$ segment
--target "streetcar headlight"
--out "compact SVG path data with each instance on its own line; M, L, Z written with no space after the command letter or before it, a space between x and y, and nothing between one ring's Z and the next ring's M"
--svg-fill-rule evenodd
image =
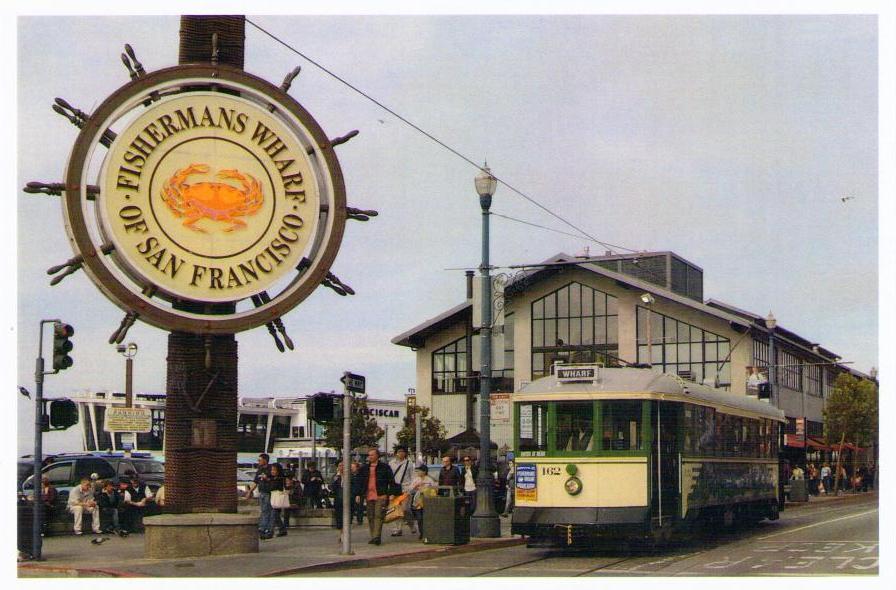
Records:
M565 490L571 495L575 495L579 494L582 490L583 486L582 481L577 477L571 477L564 483Z

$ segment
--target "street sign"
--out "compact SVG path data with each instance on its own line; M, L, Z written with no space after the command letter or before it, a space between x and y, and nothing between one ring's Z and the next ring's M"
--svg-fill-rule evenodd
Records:
M346 390L349 391L359 393L365 393L366 387L366 379L364 376L353 374L349 372L345 372L343 376L340 380L345 386Z
M106 409L104 420L104 430L108 432L130 432L147 433L151 431L152 427L152 414L150 409L146 408L119 408L114 407Z

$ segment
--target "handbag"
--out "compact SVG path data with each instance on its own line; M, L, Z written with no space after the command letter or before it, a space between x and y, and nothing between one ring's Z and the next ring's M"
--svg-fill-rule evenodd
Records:
M408 494L400 494L389 502L384 518L384 522L389 523L404 518L405 509L403 504L408 497Z
M290 507L290 502L288 494L284 491L280 490L276 490L271 492L271 504L272 508L277 509L284 509Z

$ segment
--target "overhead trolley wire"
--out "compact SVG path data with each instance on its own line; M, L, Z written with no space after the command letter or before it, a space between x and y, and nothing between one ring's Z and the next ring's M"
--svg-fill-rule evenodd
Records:
M464 161L482 171L482 167L470 158L433 135L341 77L247 17L246 22L276 42L307 61L319 69L376 105L416 131ZM492 174L494 178L512 192L518 195L575 230L582 235L565 234L578 238L585 237L608 248L636 253L640 251L603 242L540 203L522 191L496 175Z

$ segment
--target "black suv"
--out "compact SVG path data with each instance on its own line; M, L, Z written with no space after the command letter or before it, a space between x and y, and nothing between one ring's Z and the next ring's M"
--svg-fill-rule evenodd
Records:
M58 502L63 503L67 502L69 491L80 483L81 479L96 473L100 480L110 480L117 485L121 481L128 481L131 472L135 472L141 482L145 484L155 493L164 482L164 464L154 459L147 453L133 453L130 457L120 453L84 453L82 454L66 454L56 455L45 460L46 464L42 470L43 475L49 478L49 482L57 489L59 496ZM23 482L21 488L25 495L32 495L33 474Z

